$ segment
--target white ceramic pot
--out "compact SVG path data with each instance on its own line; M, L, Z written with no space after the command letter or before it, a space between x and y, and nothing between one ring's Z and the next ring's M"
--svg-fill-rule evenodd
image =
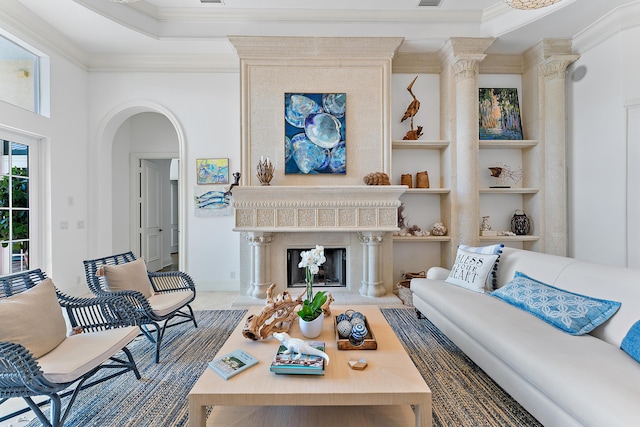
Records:
M307 338L314 338L318 337L321 333L323 328L324 319L324 315L322 314L315 319L311 321L306 321L299 317L299 323L300 329L303 335Z

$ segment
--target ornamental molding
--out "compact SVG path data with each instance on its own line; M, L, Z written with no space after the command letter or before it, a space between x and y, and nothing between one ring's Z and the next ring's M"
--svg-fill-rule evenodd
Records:
M540 66L540 70L541 74L545 80L564 79L565 77L567 67L578 59L580 55L559 55L555 56L552 56L543 62Z
M406 189L402 186L291 187L283 186L266 189L259 187L239 187L234 189L233 204L235 211L235 231L278 232L345 231L351 232L360 231L387 232L397 230L397 209L401 204L399 197Z
M453 64L453 68L456 81L461 81L466 79L475 78L477 77L479 70L479 61L476 59L462 58L456 60Z

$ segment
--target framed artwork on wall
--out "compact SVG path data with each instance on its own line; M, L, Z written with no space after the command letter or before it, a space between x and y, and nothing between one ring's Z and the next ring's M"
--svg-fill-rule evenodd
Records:
M217 184L229 184L229 158L203 158L201 159L196 159L196 165L197 183L198 185Z
M209 187L202 187L194 186L194 213L196 217L228 216L232 215L233 211L231 204L231 195L227 192L223 186Z
M285 174L346 174L346 93L285 93L284 102L285 136Z
M479 140L522 140L523 138L519 103L517 89L513 88L479 88Z

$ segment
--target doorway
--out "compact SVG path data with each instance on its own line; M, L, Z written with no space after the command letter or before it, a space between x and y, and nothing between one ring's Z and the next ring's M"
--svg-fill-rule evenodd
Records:
M131 153L131 165L132 175L130 192L132 196L131 209L131 239L134 252L144 258L149 271L179 270L179 189L178 180L171 180L171 157L161 153Z

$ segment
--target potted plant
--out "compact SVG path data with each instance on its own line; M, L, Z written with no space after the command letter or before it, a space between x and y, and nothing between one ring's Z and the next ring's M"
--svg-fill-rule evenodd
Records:
M325 291L317 292L314 296L313 289L314 276L318 273L320 267L326 260L324 253L324 247L316 245L315 249L301 252L301 260L297 267L305 269L306 296L301 308L297 313L299 317L301 330L304 336L308 338L315 338L321 334L324 315L321 307L325 304L328 298Z

